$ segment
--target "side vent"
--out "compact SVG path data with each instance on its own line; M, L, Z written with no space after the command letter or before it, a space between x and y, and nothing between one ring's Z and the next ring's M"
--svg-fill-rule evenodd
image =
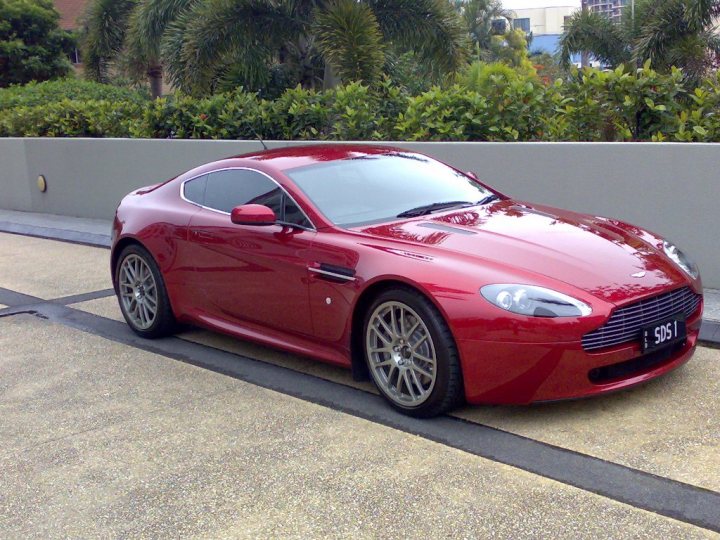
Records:
M325 263L321 263L316 267L308 267L308 270L313 273L317 274L318 278L321 279L337 283L344 283L356 280L355 275L355 270L350 268L340 266L332 265Z

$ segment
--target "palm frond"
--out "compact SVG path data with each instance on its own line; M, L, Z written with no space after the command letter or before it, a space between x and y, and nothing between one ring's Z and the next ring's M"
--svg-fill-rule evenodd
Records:
M176 19L178 15L200 0L142 0L132 14L128 25L127 40L130 57L136 62L145 64L152 63L157 63L160 57L160 43L169 23Z
M567 67L570 63L571 55L578 53L589 53L605 65L617 66L630 60L630 48L620 27L614 23L608 18L596 13L579 11L572 15L560 40L560 54L563 65Z
M396 45L400 50L413 50L429 64L434 72L456 72L465 62L468 52L468 35L458 15L447 0L366 0L366 4L371 8L375 15L381 30L386 40Z
M325 58L344 82L360 81L369 85L379 79L385 58L383 51L382 36L376 17L369 7L354 0L331 0L325 7L316 10L313 29L317 39L317 45Z
M473 41L482 49L489 49L491 44L492 32L492 24L494 20L501 18L512 19L514 15L512 11L504 9L500 0L470 0L462 3L460 10L461 15L467 29Z
M637 63L642 64L649 59L656 68L668 67L668 51L673 45L677 41L689 32L689 28L684 4L686 0L665 0L662 2L658 2L649 13L648 19L644 21L638 37L634 45L633 56Z
M692 24L692 29L699 32L714 24L714 20L720 16L720 0L684 0L687 21Z
M167 64L170 80L181 89L196 93L209 89L213 83L228 67L231 62L247 63L248 73L256 71L257 66L250 66L269 58L284 42L303 30L302 26L289 10L287 3L268 0L204 0L194 4L169 25L162 40L161 51Z
M85 62L87 75L96 80L104 81L107 77L108 66L120 53L123 49L128 20L132 12L136 7L139 0L93 0L87 7L84 17L85 32L82 46Z

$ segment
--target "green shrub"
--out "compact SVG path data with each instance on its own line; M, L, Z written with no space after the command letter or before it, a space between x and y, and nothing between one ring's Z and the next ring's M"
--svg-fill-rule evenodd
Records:
M89 101L77 101L65 99L57 102L35 107L17 107L0 112L0 136L29 137L129 137L131 133L130 126L139 112L140 105L131 102Z
M15 85L0 90L0 111L16 107L31 107L61 101L65 99L87 101L96 100L119 101L129 101L140 103L148 99L146 94L125 88L76 79L62 79L37 83L30 83L26 85Z
M456 85L445 90L435 87L419 96L410 98L407 110L399 115L396 132L399 139L412 140L447 141L488 140L491 126L487 123L488 105L486 98L474 91L465 89Z
M486 62L475 61L467 67L465 71L458 75L458 84L465 89L472 90L482 94L492 93L502 91L512 83L524 77L516 70L504 63L500 62L484 63Z
M487 77L447 88L436 87L413 97L387 79L369 88L357 82L323 92L293 87L274 100L262 99L256 94L241 90L198 98L178 94L151 102L133 91L78 81L64 81L11 88L0 92L0 136L58 136L229 139L334 140L485 141L663 141L720 142L720 74L709 78L691 92L687 90L680 70L667 75L657 73L647 65L633 72L586 70L575 71L570 78L546 86L539 78L530 76L511 77L504 69L488 68Z
M445 90L437 87L419 96L410 99L406 112L400 115L397 125L398 138L411 140L452 141L529 141L542 139L544 126L542 119L546 116L547 103L546 90L542 84L525 79L517 79L508 83L504 90L484 94L456 85Z
M219 139L243 139L254 138L260 119L260 103L254 94L236 92L228 94L220 94L201 99L196 99L188 96L178 95L156 100L146 106L131 130L135 137L156 138Z
M14 84L23 84L33 80L42 81L64 76L71 71L71 65L67 57L74 47L75 39L73 34L58 27L60 16L50 0L0 0L0 87L7 87Z
M661 75L647 65L633 73L625 72L622 67L612 71L585 70L574 73L571 81L558 89L565 99L556 112L565 122L565 133L556 133L559 140L590 141L628 141L651 140L654 134L672 131L678 114L686 100L681 71L675 70L669 75Z
M672 139L682 142L720 142L720 71L713 76L707 79L690 94L690 106L676 114L674 125L666 133L673 134ZM660 131L653 136L653 140L660 141L666 140L666 134Z
M279 98L273 101L263 101L262 107L261 125L263 136L268 139L287 140L319 140L328 139L330 134L330 107L333 97L333 91L327 92L318 92L314 90L308 90L298 87L286 90Z

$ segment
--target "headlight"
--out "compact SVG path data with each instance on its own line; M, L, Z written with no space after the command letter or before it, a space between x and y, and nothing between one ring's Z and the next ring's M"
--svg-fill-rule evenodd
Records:
M696 264L689 258L678 248L673 244L667 241L663 241L663 248L666 255L686 272L691 278L697 279L699 275L699 270Z
M559 292L536 286L513 284L495 284L485 286L480 289L481 295L491 303L505 310L519 314L538 317L580 317L590 315L592 310L588 305L581 301Z

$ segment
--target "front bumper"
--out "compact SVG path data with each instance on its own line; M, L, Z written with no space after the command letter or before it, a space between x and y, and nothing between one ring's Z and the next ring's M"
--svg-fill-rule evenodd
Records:
M682 365L692 357L697 343L701 322L700 314L688 321L686 341L660 352L642 356L639 343L629 343L599 351L589 352L583 350L581 342L549 343L536 344L471 340L463 340L458 342L463 368L466 399L470 403L517 404L578 398L611 392L639 384L664 374Z

